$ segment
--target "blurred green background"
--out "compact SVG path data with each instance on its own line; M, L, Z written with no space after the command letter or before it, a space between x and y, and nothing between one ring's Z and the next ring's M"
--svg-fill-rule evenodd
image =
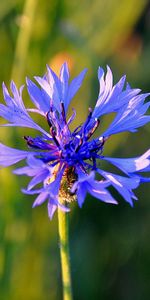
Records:
M87 108L94 105L98 92L97 69L99 65L105 67L108 63L113 70L115 81L125 74L132 87L139 87L145 92L150 91L150 2L145 0L93 0L73 1L66 0L44 1L32 0L6 0L0 2L0 81L9 84L10 79L14 79L18 86L25 83L25 76L43 75L46 63L50 65L57 73L63 61L68 61L72 77L78 74L83 68L88 67L89 70L83 85L73 103L78 112L78 116L75 125L83 120L87 113ZM79 209L76 203L72 203L72 210L70 214L70 242L74 300L95 300L99 299L108 300L150 300L150 185L146 184L140 187L135 194L140 198L133 209L117 195L119 206L106 205L88 196L82 209ZM26 186L28 180L24 177L19 178L11 173L12 168L0 170L0 300L57 300L62 299L59 247L57 228L57 213L51 223L48 218L46 205L33 209L31 208L34 197L22 195L20 188ZM105 149L105 154L120 157L127 157L141 155L149 146L149 137L150 129L148 125L133 134L120 134L110 140ZM25 144L22 137L30 132L30 129L10 128L1 128L0 135L0 141L12 147L18 146L24 150ZM102 119L103 129L107 126L110 121L109 117ZM31 105L26 92L24 92L25 106Z

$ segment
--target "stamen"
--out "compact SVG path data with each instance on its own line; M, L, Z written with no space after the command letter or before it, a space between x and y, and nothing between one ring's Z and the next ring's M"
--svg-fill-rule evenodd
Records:
M29 136L24 136L24 138L27 142L27 145L34 148L38 149L39 148L36 144L35 146L33 139Z
M64 104L65 103L61 102L61 111L63 119L66 125L67 121L66 123L66 117Z
M49 111L46 113L47 121L50 127L50 133L52 136L55 142L58 147L60 146L59 143L56 138L56 131L55 124L53 124L53 120L51 123L51 118L50 114L53 113L53 114L55 113L51 110L52 111ZM58 123L57 126L59 125Z
M83 143L83 138L79 135L74 136L79 140L79 143L76 149L75 148L75 152L77 152Z
M60 148L60 145L56 137L56 133L53 128L52 126L50 129L50 132L57 146Z
M86 120L84 125L83 129L84 131L87 126L92 116L92 108L90 107L89 108L88 107L89 113Z
M95 122L96 122L93 127L94 128L91 128L87 135L88 140L94 133L98 127L100 123L100 120L96 118L95 117Z
M49 110L46 114L47 121L49 126L52 127L52 123L51 123L49 115L50 115L50 111Z
M99 141L103 143L104 137L102 135L100 138L99 136Z
M102 135L99 139L100 143L101 141L101 146L103 146L105 142L106 142L108 138L103 136Z
M72 108L73 112L73 113L69 119L68 118L67 124L70 125L70 124L74 119L76 115L76 112L74 108Z

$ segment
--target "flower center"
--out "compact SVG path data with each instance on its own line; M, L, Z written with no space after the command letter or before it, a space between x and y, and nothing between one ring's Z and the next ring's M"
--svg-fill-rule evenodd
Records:
M85 169L88 168L96 169L96 159L99 158L102 153L104 144L106 139L103 137L96 138L90 141L90 139L100 124L100 120L92 117L92 111L90 107L88 116L86 120L82 125L78 127L71 133L69 126L69 121L67 122L63 103L61 103L61 112L59 113L52 108L48 111L46 115L47 121L49 125L53 143L50 142L50 140L40 137L34 138L29 137L25 137L28 145L33 148L40 149L45 151L39 153L39 158L41 158L44 162L57 164L60 163L65 163L67 170L72 170L72 167L75 167L77 163ZM70 120L73 121L74 117ZM70 171L67 171L67 175Z
M66 168L62 177L60 188L59 195L59 200L60 198L62 202L69 202L76 201L77 197L76 198L76 194L71 193L71 189L74 183L77 179L77 175L76 175L73 167L68 167L70 168Z

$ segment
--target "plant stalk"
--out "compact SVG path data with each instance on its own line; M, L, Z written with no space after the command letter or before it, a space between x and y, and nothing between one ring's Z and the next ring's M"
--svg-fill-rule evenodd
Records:
M24 70L27 62L27 58L29 46L31 38L31 35L33 27L35 17L35 13L38 1L39 0L26 0L24 6L23 12L21 16L20 17L19 24L20 28L17 39L13 65L12 72L11 76L15 82L17 82L18 85L22 84L22 79L24 75Z
M62 278L63 296L63 300L72 300L72 291L71 282L70 263L69 247L68 232L68 217L69 217L68 213L64 212L60 209L58 207L58 229L59 233L60 251L61 266L62 274Z

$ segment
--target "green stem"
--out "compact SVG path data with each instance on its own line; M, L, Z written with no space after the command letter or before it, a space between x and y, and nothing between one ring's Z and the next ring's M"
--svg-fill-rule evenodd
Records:
M63 212L62 210L58 208L58 228L59 232L60 248L61 267L62 271L62 277L63 295L63 300L72 300L72 292L71 283L70 264L69 248L68 237L68 213Z
M29 46L34 21L37 4L38 0L26 0L24 6L23 12L21 17L20 20L20 28L17 39L13 67L11 76L16 83L17 81L17 84L22 84L22 78L24 74L24 70L26 65L27 58Z

